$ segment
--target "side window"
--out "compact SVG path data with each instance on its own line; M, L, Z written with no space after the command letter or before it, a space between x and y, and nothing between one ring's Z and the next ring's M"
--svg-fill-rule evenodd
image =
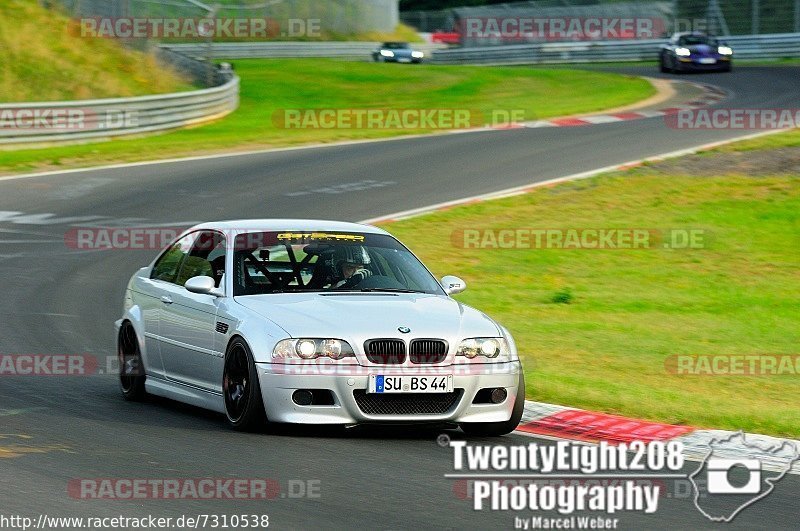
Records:
M217 232L208 231L199 233L189 253L183 262L176 280L176 284L183 286L188 279L198 276L208 276L214 278L216 287L220 287L225 270L226 243L223 235Z
M189 253L195 234L189 234L176 242L166 251L162 255L153 267L150 278L169 282L174 282L179 267L185 256Z

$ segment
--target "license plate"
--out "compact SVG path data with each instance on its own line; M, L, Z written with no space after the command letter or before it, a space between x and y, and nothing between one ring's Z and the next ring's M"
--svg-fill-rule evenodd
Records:
M401 63L410 63L411 61L411 59L407 58L398 58L398 62Z
M400 376L388 375L370 375L368 393L448 393L453 392L453 375L421 376L414 376L404 375Z
M703 58L699 59L700 64L714 64L718 61L714 58Z

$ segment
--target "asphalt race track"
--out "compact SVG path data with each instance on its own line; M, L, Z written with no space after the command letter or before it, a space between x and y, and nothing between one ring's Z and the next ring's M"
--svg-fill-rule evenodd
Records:
M120 316L124 286L131 273L151 260L156 251L80 251L66 247L63 236L72 226L186 225L193 222L232 218L299 217L359 220L584 171L742 135L749 131L677 131L666 127L662 117L620 123L571 128L525 129L440 136L27 178L0 182L0 265L1 272L0 352L6 354L90 354L102 360L114 354L113 321ZM115 376L106 374L87 377L0 377L0 497L2 514L69 516L172 516L204 514L268 514L275 528L512 528L515 512L474 511L453 480L443 477L452 471L452 451L435 444L439 431L396 429L313 430L291 428L274 435L237 433L228 429L222 417L165 400L136 404L122 401ZM269 501L214 500L97 501L71 498L66 487L73 478L201 478L271 478L281 484L282 494ZM737 67L732 74L685 76L730 90L725 107L800 108L800 67ZM770 496L746 510L727 528L797 528L800 478L788 475ZM619 523L626 528L684 528L711 527L686 494L663 498L655 515L623 514ZM294 499L287 495L290 480L319 480L320 498ZM25 447L38 452L4 459L4 450ZM654 75L654 68L616 68L627 73ZM505 443L526 443L534 439L514 434L503 439Z

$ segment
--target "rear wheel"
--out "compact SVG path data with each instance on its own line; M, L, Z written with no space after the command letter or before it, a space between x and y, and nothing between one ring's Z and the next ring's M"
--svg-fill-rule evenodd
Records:
M474 436L501 436L512 432L516 429L520 422L524 411L525 393L524 374L520 371L518 389L512 414L508 421L500 422L476 423L463 423L459 426L467 435Z
M231 343L226 354L223 377L223 391L226 416L231 427L241 431L254 431L265 428L267 421L255 365L252 354L245 341L240 338L236 338Z
M120 384L123 396L127 400L135 401L143 399L146 395L145 386L145 368L141 356L138 339L132 324L127 321L121 326L118 337L118 355Z

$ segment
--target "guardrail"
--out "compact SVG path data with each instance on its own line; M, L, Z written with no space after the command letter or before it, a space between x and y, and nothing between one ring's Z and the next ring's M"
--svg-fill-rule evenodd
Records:
M0 104L0 148L22 145L83 142L88 140L105 139L174 129L210 121L227 115L238 107L240 79L231 73L225 83L219 86L195 91L138 97L72 101Z
M324 58L369 59L371 52L375 50L380 43L375 42L271 42L218 42L211 45L201 43L197 44L162 44L161 47L195 58L206 58L210 53L212 58L236 59L255 58ZM411 46L428 54L441 46L424 43L413 43Z
M554 42L499 46L469 47L444 49L433 52L433 62L439 64L474 64L497 65L541 64L638 61L651 61L657 59L660 45L666 41L661 39L643 40L581 42ZM800 57L800 33L720 37L734 49L734 59L775 59Z

